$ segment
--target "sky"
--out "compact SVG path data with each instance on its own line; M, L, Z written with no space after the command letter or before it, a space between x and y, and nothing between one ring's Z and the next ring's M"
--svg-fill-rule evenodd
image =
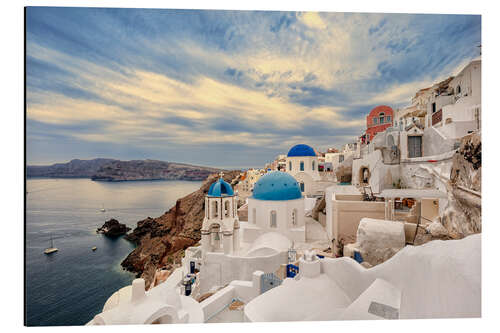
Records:
M28 7L26 14L26 164L49 164L68 161L74 158L86 159L104 157L126 160L146 158L228 168L262 167L280 154L285 154L294 144L305 143L323 151L330 147L339 148L362 134L366 126L366 115L377 105L388 105L395 109L408 105L416 91L457 73L471 60L478 57L481 40L481 17L477 15L365 14L359 13L308 12L230 11L38 7Z

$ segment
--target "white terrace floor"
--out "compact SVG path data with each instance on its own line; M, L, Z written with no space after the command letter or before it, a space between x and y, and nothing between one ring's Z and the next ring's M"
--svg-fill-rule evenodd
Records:
M225 323L244 322L244 313L243 308L239 309L232 310L228 307L222 311L205 322L208 323Z

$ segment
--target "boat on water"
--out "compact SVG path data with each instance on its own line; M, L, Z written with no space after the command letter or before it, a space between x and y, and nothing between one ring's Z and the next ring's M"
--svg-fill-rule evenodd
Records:
M55 248L53 244L53 241L52 236L51 234L50 241L50 246L44 250L45 255L46 254L50 254L58 251L58 248Z
M97 247L93 246L95 247L92 247L92 251L96 251Z
M106 212L106 211L104 207L104 205L101 206L103 207L99 210L102 212Z

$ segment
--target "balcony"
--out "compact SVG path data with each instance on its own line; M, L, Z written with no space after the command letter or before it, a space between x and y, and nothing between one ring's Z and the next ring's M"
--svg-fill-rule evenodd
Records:
M440 110L432 114L432 126L433 126L441 122L442 120L442 109L440 109Z

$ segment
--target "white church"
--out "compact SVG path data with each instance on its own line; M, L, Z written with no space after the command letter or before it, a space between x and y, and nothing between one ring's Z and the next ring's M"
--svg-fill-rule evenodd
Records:
M261 235L267 232L276 232L286 236L289 240L297 242L305 242L305 223L304 219L305 211L304 198L301 192L300 186L296 179L287 173L277 171L264 174L255 185L252 196L248 198L248 223L243 231L243 238L245 242L253 242Z
M287 155L286 162L286 169L287 173L294 177L299 184L300 190L305 196L313 194L315 189L315 182L322 180L318 171L318 156L313 148L305 144L297 144L290 149Z
M219 252L222 250L224 254L232 254L239 251L240 242L239 237L239 224L237 212L237 199L230 184L223 180L221 173L221 177L211 185L205 199L205 215L202 226L201 233L201 238L202 250L205 252ZM221 242L221 235L222 237L222 245Z
M230 184L223 180L221 174L220 178L211 185L205 199L205 216L202 224L201 235L201 247L190 247L183 262L196 261L200 271L200 292L206 292L215 286L220 286L233 280L250 280L254 271L259 270L269 272L274 272L287 262L288 251L292 246L293 242L305 242L306 229L305 225L304 200L299 184L292 176L284 172L277 171L264 174L255 184L253 194L248 200L249 214L249 222L239 221L237 213L237 197Z

